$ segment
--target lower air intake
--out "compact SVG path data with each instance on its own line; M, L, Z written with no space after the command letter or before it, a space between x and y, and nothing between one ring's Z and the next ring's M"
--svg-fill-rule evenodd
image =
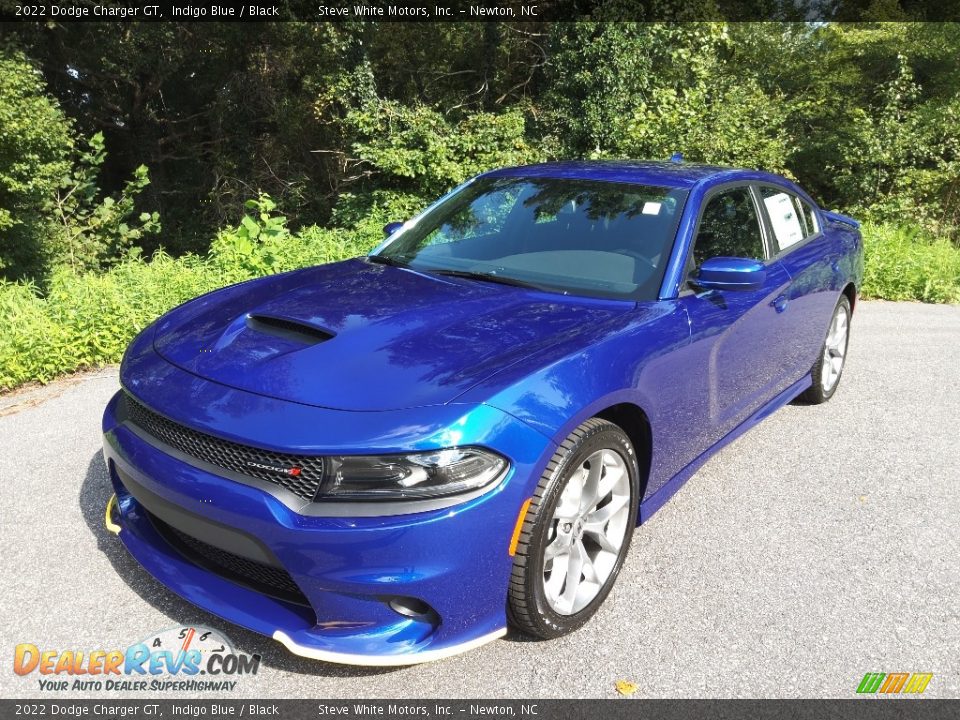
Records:
M302 605L309 606L308 601L290 575L285 570L248 559L213 546L173 527L148 512L150 520L159 533L188 560L194 564L207 569L227 579L272 597Z

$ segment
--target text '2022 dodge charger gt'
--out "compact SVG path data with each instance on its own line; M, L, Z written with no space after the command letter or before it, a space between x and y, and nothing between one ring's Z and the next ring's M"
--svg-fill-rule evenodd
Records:
M470 180L406 223L388 225L386 241L366 257L256 279L207 294L168 312L134 339L121 365L121 387L104 414L105 456L115 493L106 510L106 524L151 575L191 602L237 624L274 638L296 653L323 660L370 665L417 663L465 651L506 633L509 625L529 635L548 639L572 631L591 618L614 584L636 525L650 517L713 452L798 395L816 404L833 396L841 376L862 267L862 242L856 221L820 209L797 185L772 174L679 163L567 162L496 170Z

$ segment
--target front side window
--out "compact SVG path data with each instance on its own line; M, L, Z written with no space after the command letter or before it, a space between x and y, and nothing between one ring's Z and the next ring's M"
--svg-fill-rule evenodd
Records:
M380 261L404 265L422 271L533 286L547 291L638 300L656 300L665 270L686 196L684 189L578 179L505 177L478 179L436 206L420 219L399 231L379 253Z
M763 260L765 256L763 240L756 208L749 188L745 186L722 191L710 197L703 210L693 248L694 267L699 267L705 260L719 256L747 258Z

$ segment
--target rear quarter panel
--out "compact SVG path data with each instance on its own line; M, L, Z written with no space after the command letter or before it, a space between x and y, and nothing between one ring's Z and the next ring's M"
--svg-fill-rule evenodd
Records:
M789 306L787 311L796 317L789 324L794 333L790 340L789 367L793 368L794 379L809 371L818 358L834 309L842 292L851 283L857 292L863 279L863 248L859 230L848 224L834 221L821 211L817 211L821 232L803 244L782 254L781 261L792 278L787 294ZM816 206L805 194L800 194L804 199Z

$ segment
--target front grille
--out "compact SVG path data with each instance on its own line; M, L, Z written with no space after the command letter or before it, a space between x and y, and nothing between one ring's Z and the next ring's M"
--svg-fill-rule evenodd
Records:
M313 500L320 486L323 476L323 457L285 454L240 444L215 437L176 423L148 409L125 392L126 413L129 421L158 440L193 458L221 468L276 484L305 499ZM299 468L299 474L291 475L287 471L292 468ZM261 466L278 467L274 471Z
M205 568L229 580L248 587L257 591L286 601L309 606L308 601L290 575L284 569L264 564L229 552L208 544L166 523L147 511L147 515L159 533L188 560L194 564Z

